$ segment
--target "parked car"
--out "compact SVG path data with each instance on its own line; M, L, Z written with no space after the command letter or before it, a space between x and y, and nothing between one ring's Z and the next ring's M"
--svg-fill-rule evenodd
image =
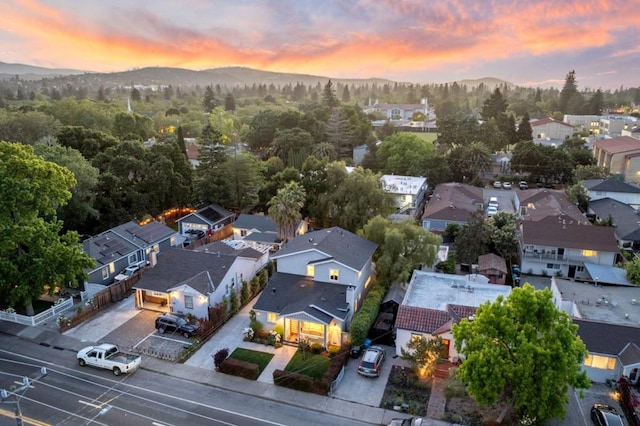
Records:
M156 318L155 327L160 334L167 332L177 333L189 338L196 334L200 327L198 326L187 322L184 318L171 314L163 314Z
M381 367L385 359L386 355L385 349L379 346L372 346L366 349L359 363L357 370L358 373L366 377L379 377Z
M122 373L130 373L138 369L141 363L141 356L119 351L118 347L112 344L104 343L98 346L89 346L82 349L77 353L77 358L78 362L81 367L88 365L100 368L111 370L114 375L118 376Z
M119 274L114 277L115 281L120 281L125 280L131 277L137 273L141 269L144 264L144 262L139 262L131 265L126 268Z
M598 426L623 426L624 424L622 417L617 413L616 409L606 404L596 403L591 409L591 418L594 424Z
M502 183L500 181L496 181L493 183L493 187L497 189L503 188L502 187Z
M426 423L424 419L416 417L411 417L413 418L397 419L392 419L388 426L419 426L426 425Z
M505 190L511 190L512 188L512 186L510 182L504 182L503 181L502 186Z
M525 190L528 189L528 182L524 181L520 181L519 183L519 187L521 190Z
M488 217L492 217L494 215L498 213L498 209L495 207L488 207L486 213Z
M494 207L497 209L499 208L499 204L498 199L497 197L491 197L489 198L488 207Z

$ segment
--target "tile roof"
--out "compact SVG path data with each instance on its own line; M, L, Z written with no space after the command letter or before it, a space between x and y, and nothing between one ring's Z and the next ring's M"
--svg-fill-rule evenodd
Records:
M609 227L579 225L550 221L532 222L534 221L524 221L522 224L522 240L525 245L534 245L592 250L618 253L618 247L613 228Z
M464 318L468 318L474 316L477 310L477 307L461 305L454 304L450 304L446 307L449 313L454 321L457 322Z
M636 327L574 318L573 322L578 325L578 334L590 352L611 355L618 355L624 350L628 343L633 343L640 346L640 328Z
M448 312L444 311L414 306L400 305L396 318L396 328L431 334L439 328L446 324L451 318Z
M559 121L549 117L541 119L535 120L530 121L531 128L532 127L533 127L554 123L572 128L573 128L573 126L567 123L560 121Z
M334 227L310 232L296 237L288 243L271 258L276 259L299 253L313 250L325 254L327 258L331 258L355 270L361 270L371 258L377 248L377 244L339 227Z
M603 139L597 140L593 145L611 154L614 154L640 150L640 140L629 136L620 136L615 138Z

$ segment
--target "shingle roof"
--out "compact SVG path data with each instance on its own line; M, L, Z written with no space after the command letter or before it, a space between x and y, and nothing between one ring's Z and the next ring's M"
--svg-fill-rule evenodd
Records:
M425 333L432 333L447 323L451 318L448 312L432 309L413 306L400 305L396 318L396 328Z
M259 259L263 254L256 250L250 247L244 247L240 249L237 249L221 241L216 241L198 247L193 251L201 252L225 255L228 255L236 257L241 257Z
M207 224L212 225L234 215L232 213L217 204L212 204L197 211L198 212L191 213L183 217L178 219L177 222L181 222L188 219L190 220L194 217Z
M112 228L112 231L134 244L144 248L164 240L175 234L177 232L160 222L154 221L142 226L133 221L129 222Z
M260 215L240 214L234 223L234 228L243 229L254 229L260 232L268 232L277 233L277 225L269 216Z
M481 255L478 258L478 267L479 271L485 271L491 269L506 273L508 272L505 259L493 253Z
M309 277L276 272L272 276L252 309L278 313L281 317L301 313L305 313L327 324L334 318L344 321L349 314L348 304L346 300L346 286L337 284L317 282Z
M549 118L546 118L535 120L530 121L531 128L532 127L534 127L547 124L554 123L572 128L573 128L573 126L567 123L553 119L548 117Z
M594 147L598 147L603 150L611 154L621 153L640 150L640 140L629 136L621 136L607 139L601 139L594 142Z
M579 326L578 330L578 334L590 352L612 355L617 355L621 353L628 343L633 343L640 346L640 327L628 326L574 318L573 322Z
M467 222L469 217L470 213L483 207L483 189L468 185L457 183L445 183L437 186L434 191L426 207L422 217L424 219L440 219L458 222Z
M612 192L627 193L640 193L640 188L636 185L631 184L618 179L590 179L592 180L587 180L582 183L585 188L590 191Z
M617 240L611 227L591 226L568 224L564 224L554 221L544 221L538 222L526 221L522 223L522 238L525 245L536 245L601 251L608 252L618 252Z
M124 238L110 230L87 239L83 243L83 252L96 261L96 266L100 267L108 264L131 253L135 252L139 248Z
M589 208L601 219L606 220L610 215L613 222L615 235L621 240L636 241L640 241L640 226L638 222L640 221L640 216L636 210L629 206L619 201L609 198L603 198L601 199L589 202Z
M640 347L634 343L630 343L620 352L619 357L622 365L626 366L634 364L640 363Z
M296 237L288 243L271 258L276 259L299 253L313 250L325 254L327 258L331 258L355 270L361 270L370 259L377 248L377 244L354 234L339 227L330 228L311 232Z
M547 189L530 189L526 190L516 191L521 207L527 207L526 215L521 218L528 221L539 221L551 217L567 216L562 219L577 221L590 225L590 224L576 205L570 202L563 191Z
M139 282L132 288L152 291L165 292L169 289L184 283L192 282L192 287L197 285L204 279L210 279L215 287L220 283L236 259L235 256L201 252L174 248L170 248L158 255L157 264L151 268L147 268Z

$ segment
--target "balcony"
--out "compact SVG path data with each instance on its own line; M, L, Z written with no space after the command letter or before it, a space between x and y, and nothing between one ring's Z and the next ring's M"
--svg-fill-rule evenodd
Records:
M524 252L523 259L536 261L557 263L578 265L582 265L585 261L589 262L589 261L593 262L593 260L582 256L577 256L570 257L566 255L562 255L556 254L546 253Z

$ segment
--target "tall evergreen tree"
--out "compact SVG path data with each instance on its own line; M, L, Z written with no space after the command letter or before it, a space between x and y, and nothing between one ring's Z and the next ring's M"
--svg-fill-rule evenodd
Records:
M333 85L330 78L324 87L322 101L324 105L330 108L338 107L339 102L334 92Z
M566 75L565 82L560 94L558 105L560 111L565 114L579 114L582 102L582 97L577 89L577 84L574 69Z
M232 93L228 93L225 98L225 111L235 111L236 107L236 103L235 98Z
M517 133L517 137L518 141L529 141L533 140L532 126L531 128L529 113L525 112L518 126Z

